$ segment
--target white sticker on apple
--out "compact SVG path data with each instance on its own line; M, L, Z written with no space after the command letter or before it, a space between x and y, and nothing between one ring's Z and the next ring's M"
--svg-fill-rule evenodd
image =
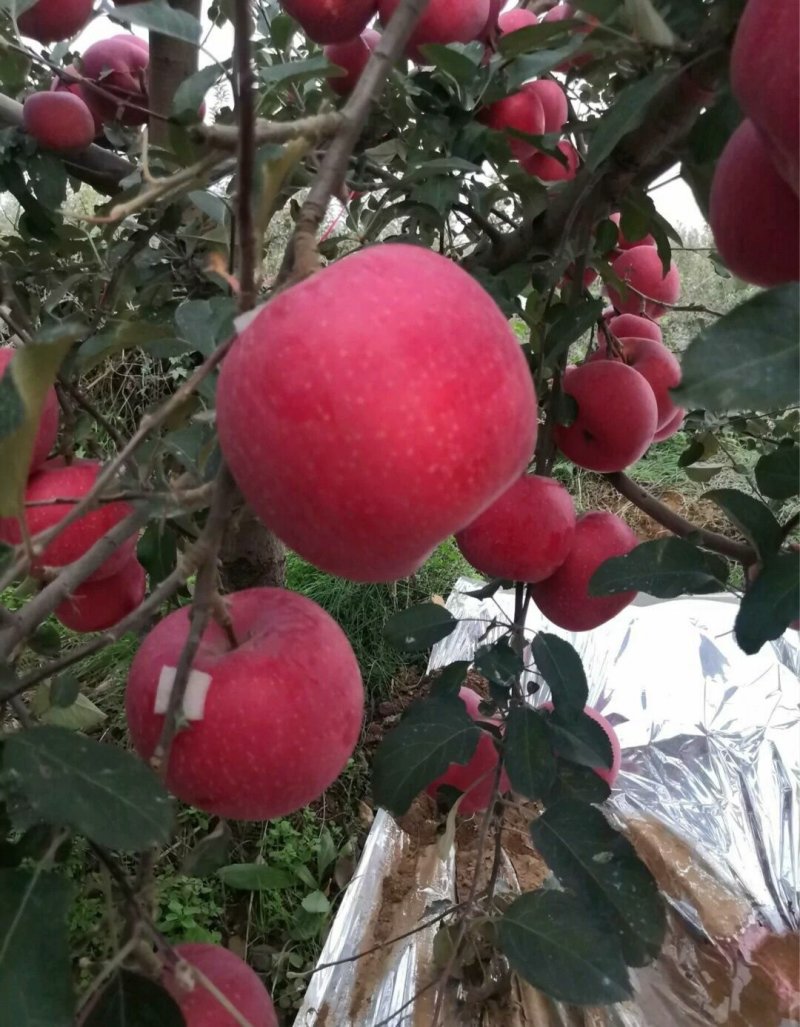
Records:
M199 721L203 719L206 699L212 680L211 675L197 670L192 670L189 675L188 681L183 700L183 715L187 721ZM154 712L161 715L166 714L175 680L177 668L165 666L161 670L155 698Z

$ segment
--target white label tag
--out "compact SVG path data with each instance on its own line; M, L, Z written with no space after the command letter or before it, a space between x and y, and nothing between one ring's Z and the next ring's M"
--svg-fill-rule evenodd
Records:
M203 719L207 694L212 681L212 676L204 672L192 670L189 675L187 686L183 701L183 715L187 721L199 721ZM159 678L155 700L154 710L156 714L164 715L168 707L176 675L177 668L164 666Z

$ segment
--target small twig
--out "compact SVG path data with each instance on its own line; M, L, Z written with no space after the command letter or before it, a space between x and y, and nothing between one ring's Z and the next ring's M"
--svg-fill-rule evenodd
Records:
M95 420L112 440L117 448L121 449L124 445L123 437L105 416L87 396L73 383L60 374L58 380L62 389L69 395L71 399Z

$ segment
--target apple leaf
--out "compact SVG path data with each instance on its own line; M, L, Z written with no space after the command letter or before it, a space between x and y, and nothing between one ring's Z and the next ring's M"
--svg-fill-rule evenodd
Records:
M518 974L536 988L560 1001L577 1005L598 1005L624 1001L631 996L631 987L626 966L618 942L596 923L582 901L572 895L552 889L542 889L519 896L509 907L498 924L499 946Z
M67 916L73 890L70 880L35 869L0 869L0 1005L2 1023L17 1027L72 1027L74 1008L67 926Z
M6 739L4 750L4 767L17 791L21 793L36 816L47 823L72 827L98 844L128 852L140 851L152 845L167 843L172 833L173 803L154 773L134 755L115 746L103 744L59 727L44 726L20 732Z
M702 594L717 591L727 582L729 571L728 563L721 557L701 549L684 539L670 537L641 543L627 555L607 559L593 574L589 583L589 595L600 596L630 591L640 591L661 598L673 598L683 594Z
M702 498L710 500L719 506L736 528L747 538L763 558L776 552L781 546L783 535L781 527L769 508L759 500L739 490L728 488L721 488L706 492Z
M196 117L206 94L216 83L224 73L224 69L219 64L215 63L207 67L201 69L183 80L176 90L172 100L171 111L172 116L192 115Z
M556 761L556 778L554 786L544 800L546 805L550 805L562 799L570 799L593 804L601 804L610 797L611 790L607 782L590 768L579 765L559 757Z
M181 865L180 872L187 876L201 878L207 877L215 873L228 863L230 849L232 842L232 832L226 820L220 820L209 834L199 840L185 856Z
M735 621L734 632L738 644L746 654L755 654L767 642L778 638L794 620L800 619L800 591L798 587L798 554L782 553L766 559L758 575L745 592Z
M602 726L582 711L578 713L570 707L565 717L554 711L544 720L552 738L552 746L557 755L574 763L594 769L610 769L613 761L613 753L610 740Z
M567 307L548 328L545 345L545 353L550 361L556 360L567 351L570 345L586 333L599 318L604 305L604 300L590 297L582 300L577 304Z
M531 650L536 665L551 693L555 710L561 714L573 709L577 714L582 712L588 700L588 685L580 656L571 644L551 633L539 632L533 640Z
M479 649L474 660L474 665L476 672L482 675L490 684L494 684L504 689L509 689L518 680L524 669L524 664L522 659L511 647L508 639L504 637L492 644Z
M504 764L514 791L530 799L539 799L546 795L553 785L555 778L556 765L549 734L544 717L529 706L513 706L508 716L504 746Z
M128 970L123 969L117 971L104 989L85 1022L85 1027L184 1027L186 1021L178 1005L166 990L154 981Z
M715 411L749 410L771 411L796 405L797 398L797 382L800 375L800 347L796 344L800 331L800 292L797 283L792 283L758 293L703 330L690 344L682 357L682 383L672 394L679 406L696 406Z
M581 49L584 42L584 37L577 33L566 44L556 49L541 50L534 53L524 53L511 60L505 70L505 77L509 94L517 90L520 86L534 78L540 77L566 61ZM505 39L510 41L517 33L510 33Z
M426 650L452 632L458 623L457 619L442 605L430 602L418 605L394 614L386 623L384 630L385 636L399 651L412 653Z
M228 297L216 297L208 300L187 300L180 304L175 314L175 324L180 337L191 343L192 347L206 357L210 356L220 343L230 337L234 331L233 319L236 311L235 303ZM193 193L194 203L200 197L209 194Z
M480 738L481 730L469 715L463 702L456 695L440 694L413 704L393 730L386 735L375 755L373 765L373 795L377 803L395 814L403 815L419 793L447 770L452 763L466 764L472 756Z
M457 661L442 669L438 677L432 683L431 688L433 694L442 693L455 693L459 690L466 678L470 665L469 661Z
M797 495L800 490L800 447L793 445L781 445L773 451L760 457L755 466L755 477L757 486L762 494L772 499L785 500Z
M232 863L228 867L223 867L217 871L217 877L229 888L234 888L244 891L279 891L284 888L291 888L293 884L297 884L294 875L287 870L282 870L278 867L272 867L265 863Z
M537 849L564 888L571 891L599 917L606 921L620 941L625 961L632 966L644 965L657 955L663 941L666 925L664 908L656 882L628 840L611 827L602 812L592 805L565 798L547 808L541 816L531 824L531 835ZM608 944L609 934L606 930L604 944Z
M108 12L112 20L138 25L151 31L195 45L200 42L202 28L199 20L188 13L170 6L167 0L151 0L151 2L144 2L125 6L124 10Z
M622 138L643 124L648 116L648 109L650 102L675 72L668 69L659 69L651 74L624 87L616 96L613 103L601 119L592 137L586 162L589 169L596 170L611 153Z

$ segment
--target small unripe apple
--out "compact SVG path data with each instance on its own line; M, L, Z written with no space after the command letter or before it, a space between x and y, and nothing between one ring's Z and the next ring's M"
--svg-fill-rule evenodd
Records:
M615 315L613 308L610 308L610 315L607 319L607 325L610 331L618 338L648 338L658 342L663 342L663 335L661 329L657 323L642 315L628 314Z
M430 43L445 45L451 43L467 43L480 38L489 18L490 10L490 0L429 0L410 38L407 50L408 56L420 63L425 62L418 47ZM379 11L382 24L386 26L401 0L379 0Z
M609 215L609 219L617 226L618 234L617 248L623 251L631 249L638 246L656 246L655 238L649 233L637 240L629 240L623 233L621 227L621 215L618 211Z
M666 426L668 422L673 421L677 413L685 414L685 410L680 410L671 399L670 390L680 385L681 369L678 360L662 343L648 338L619 338L620 358L643 376L653 391L656 400L658 414L657 431ZM591 361L606 359L618 359L601 340L598 350L588 359Z
M566 457L579 466L602 473L621 471L641 458L650 444L657 427L658 413L656 400L652 388L640 373L620 361L598 360L568 369L562 380L562 391L577 402L577 415L571 425L556 424L554 434L557 444Z
M269 995L257 974L242 960L228 949L215 945L203 943L182 943L174 946L175 953L190 967L194 967L218 989L236 1010L240 1017L252 1027L278 1027L278 1019ZM182 973L180 964L175 968L166 967L160 982L179 1006L187 1027L236 1027L240 1020L235 1019L200 981Z
M555 625L569 631L584 631L593 629L613 618L635 598L635 591L600 597L590 596L588 592L589 581L599 566L610 558L627 554L639 544L636 535L619 517L607 512L591 512L578 518L571 550L565 561L552 576L532 586L532 598L539 610Z
M717 249L729 270L743 280L764 288L799 280L800 276L800 204L797 196L775 169L762 136L751 121L745 119L730 137L716 165L710 193L709 220Z
M108 93L113 94L114 99L107 98L87 86L83 86L83 97L89 107L102 122L107 123L118 117L124 124L133 126L144 124L149 120L146 110L149 104L147 75L149 63L149 47L146 41L133 34L124 33L93 43L82 56L83 75Z
M488 126L496 131L512 130L529 135L542 135L545 130L545 115L541 101L535 89L530 88L531 84L523 86L519 91L488 106L481 114L481 118ZM513 135L509 135L509 148L516 159L523 160L532 156L537 152L534 144Z
M376 12L379 0L281 0L281 5L300 25L309 38L320 44L344 43L355 39L365 28Z
M602 727L610 742L612 751L612 764L610 768L592 768L596 774L604 780L610 787L614 785L621 767L621 747L615 730L609 721L595 709L587 705L583 708L583 713ZM541 704L540 709L549 713L554 709L552 701Z
M668 421L659 429L655 433L652 440L654 444L660 443L673 436L680 430L683 424L685 416L685 410L682 408L678 408L672 418Z
M472 523L455 536L460 551L473 567L490 577L532 583L550 576L566 558L572 542L576 519L573 503L568 491L552 478L526 474L514 484Z
M324 48L324 54L331 63L343 69L346 74L342 76L330 76L329 86L339 95L346 95L352 91L366 66L373 51L379 43L381 37L377 31L368 28L363 31L360 36L343 43L329 45Z
M439 787L446 786L456 788L464 794L459 806L459 812L466 816L485 810L492 799L494 780L498 759L497 750L489 733L482 731L477 746L471 758L464 764L452 763L443 775L429 785L425 791L435 799ZM480 715L479 709L481 697L469 687L461 687L459 697L464 704L470 717L478 723L498 723L491 718ZM500 795L510 790L510 783L504 769L500 778L499 787Z
M223 362L217 392L217 424L222 452L252 509L284 542L322 570L358 581L391 581L413 573L440 541L469 524L526 469L536 438L537 406L531 377L518 340L489 294L453 262L424 248L401 244L380 244L352 253L278 296L263 307L241 333Z
M114 626L126 616L138 608L145 596L146 586L146 577L144 569L133 554L129 561L113 575L99 579L91 579L84 582L55 609L55 617L66 627L76 632L86 633L106 630Z
M93 0L38 0L34 5L19 15L17 22L21 34L44 44L68 39L80 31L88 22L92 14Z
M647 245L638 245L620 254L612 264L612 270L628 287L624 296L611 286L607 286L607 293L614 307L622 313L645 314L652 318L661 318L669 308L663 304L675 304L680 296L680 275L673 261L665 275L660 257L654 247Z
M573 179L577 173L579 162L579 155L573 144L566 139L558 143L557 148L567 161L566 166L555 158L540 151L536 152L522 161L522 165L529 174L545 182L565 181Z
M47 391L34 444L29 471L30 475L39 469L46 459L55 444L58 429L59 415L59 406L57 396L54 388L50 387ZM13 348L6 346L0 348L0 378L4 375L15 353Z
M45 148L60 152L78 152L87 148L95 138L95 121L92 113L82 98L66 91L46 91L32 94L26 98L23 108L23 130Z

